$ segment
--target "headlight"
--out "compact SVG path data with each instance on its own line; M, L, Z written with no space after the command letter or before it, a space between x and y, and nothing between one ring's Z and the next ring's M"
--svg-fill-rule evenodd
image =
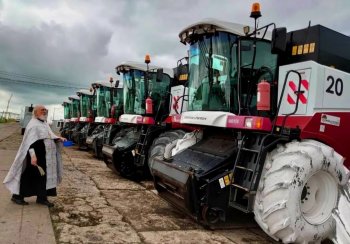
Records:
M248 128L252 128L253 124L253 118L245 118L245 122L244 126Z

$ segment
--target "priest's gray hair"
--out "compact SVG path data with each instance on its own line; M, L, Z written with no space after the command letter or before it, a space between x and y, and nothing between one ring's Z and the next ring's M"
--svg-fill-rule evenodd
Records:
M46 107L45 106L40 104L38 105L36 105L34 106L32 114L33 114L33 118L38 118L39 116L38 112L42 109Z

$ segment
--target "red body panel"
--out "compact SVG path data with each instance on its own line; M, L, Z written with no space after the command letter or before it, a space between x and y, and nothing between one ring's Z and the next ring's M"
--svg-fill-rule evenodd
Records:
M299 127L300 129L304 129L309 122L312 118L312 116L289 116L286 121L285 126L285 127L294 128ZM276 125L281 126L284 118L286 116L280 116L277 118L277 122Z
M86 122L91 123L95 122L94 121L94 119L89 117L89 118L86 119Z
M140 121L141 124L154 125L155 123L155 121L153 117L144 116L143 118L142 116L142 121ZM139 121L140 120L136 121L139 122Z
M272 126L271 122L269 118L253 116L238 116L234 115L230 116L230 114L227 118L226 128L230 128L243 129L254 130L271 131L272 127ZM251 122L252 126L250 127L245 126L245 123L247 119L251 119Z
M324 112L322 113L317 113L312 116L291 116L287 118L285 126L291 128L296 128L298 125L301 130L301 139L313 139L324 143L332 147L337 152L342 155L345 159L344 165L350 170L350 145L349 141L350 135L350 112ZM328 115L340 118L339 125L333 125L328 123L322 122L322 115ZM284 117L278 117L277 125L281 125Z
M104 123L110 124L114 124L118 121L114 118L105 118L104 121Z

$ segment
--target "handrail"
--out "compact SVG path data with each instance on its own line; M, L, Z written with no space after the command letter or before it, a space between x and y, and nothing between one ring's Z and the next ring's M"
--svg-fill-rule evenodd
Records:
M298 86L298 90L294 93L297 94L297 99L294 111L288 114L284 114L285 116L282 123L282 127L281 132L286 122L286 120L289 116L294 114L297 112L299 103L299 98L301 91L300 92L301 84L301 76L299 72L294 70L289 70L286 75L285 78L283 85L283 86L276 113L276 115L271 132L271 134L273 133L275 129L278 116L284 94L287 81L287 79L290 73L294 73L298 75L299 81Z

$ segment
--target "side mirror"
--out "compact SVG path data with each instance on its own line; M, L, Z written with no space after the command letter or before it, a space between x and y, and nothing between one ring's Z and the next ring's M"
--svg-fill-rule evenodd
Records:
M119 84L119 82L121 81L117 80L115 82L115 88L118 88Z
M284 26L283 28L275 28L272 33L271 48L271 52L274 54L276 54L287 51L286 50L287 38L287 30Z
M120 75L120 72L119 67L117 67L115 68L117 75Z
M161 68L159 69L157 69L156 80L157 82L161 82L163 78L163 69Z
M33 108L33 104L30 104L32 105L28 108L28 112L33 112L34 106Z

